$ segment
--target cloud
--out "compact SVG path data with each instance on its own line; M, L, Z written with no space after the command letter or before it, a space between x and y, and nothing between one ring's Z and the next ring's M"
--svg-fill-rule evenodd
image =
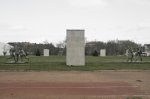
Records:
M145 31L150 30L150 27L137 27L137 29L135 30L140 31Z
M138 4L141 5L150 5L150 0L132 0L133 2Z
M13 30L25 30L25 28L21 25L13 25L15 26L11 26L10 29Z
M102 7L102 8L107 6L108 2L107 4L106 0L67 0L70 5L74 7L79 7L79 8L83 7L81 8L92 7Z
M8 30L11 26L7 24L0 24L0 30Z
M12 25L4 24L0 24L0 30L3 31L26 31L27 29L22 25Z
M150 31L150 23L146 22L142 23L140 23L135 26L134 25L133 31L138 32L145 32Z

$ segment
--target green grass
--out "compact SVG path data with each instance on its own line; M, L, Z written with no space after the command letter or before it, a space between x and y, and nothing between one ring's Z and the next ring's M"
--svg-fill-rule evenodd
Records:
M30 62L25 64L8 64L4 63L7 62L7 57L2 57L1 55L0 60L0 70L18 71L26 71L30 70L39 71L86 71L103 70L137 70L150 70L150 57L143 57L143 62L131 63L127 63L126 61L126 57L120 56L114 56L100 57L86 56L86 65L84 66L66 66L65 57L66 56L51 56L47 57L41 56L40 57L34 56L30 56Z

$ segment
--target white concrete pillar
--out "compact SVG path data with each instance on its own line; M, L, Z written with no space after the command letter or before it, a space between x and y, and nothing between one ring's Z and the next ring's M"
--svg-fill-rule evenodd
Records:
M44 49L44 56L49 56L49 49Z
M106 49L101 49L100 52L100 56L106 56Z
M67 47L66 51L67 49L66 53L67 51L66 55L67 53L66 58L66 64L70 66L72 65L73 66L84 66L85 64L85 43L84 30L67 30Z

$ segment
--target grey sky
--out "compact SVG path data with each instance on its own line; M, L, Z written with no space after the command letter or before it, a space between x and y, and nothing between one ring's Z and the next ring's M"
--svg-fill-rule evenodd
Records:
M138 43L150 43L150 0L0 0L0 42L20 41L24 41L35 42L40 43L46 40L50 42L56 43L65 39L66 35L66 29L85 29L85 35L88 41L95 40L105 41L118 39L121 40L132 40Z

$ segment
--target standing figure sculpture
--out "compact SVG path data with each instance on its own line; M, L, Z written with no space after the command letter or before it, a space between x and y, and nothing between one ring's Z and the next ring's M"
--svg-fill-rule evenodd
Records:
M137 48L137 52L136 50L134 57L134 61L137 62L139 59L142 63L142 49L141 48Z
M29 63L29 57L27 57L27 55L23 49L20 49L19 52L20 57L21 61L22 62L23 62L23 58L27 59Z
M15 62L18 62L19 60L19 55L20 57L19 53L19 49L17 47L15 50Z
M15 53L15 49L11 48L13 49L10 49L10 57L6 59L9 59L13 58L16 63Z
M127 62L132 62L133 60L133 50L130 48L129 47L126 53L127 55Z

